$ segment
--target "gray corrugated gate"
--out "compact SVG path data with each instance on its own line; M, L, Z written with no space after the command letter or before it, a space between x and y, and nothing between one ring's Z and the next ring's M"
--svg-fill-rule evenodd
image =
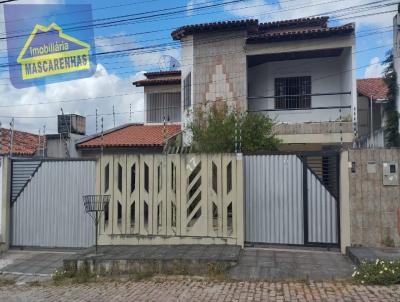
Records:
M338 234L338 213L337 209L338 199L325 183L331 174L327 173L331 166L326 165L326 157L321 157L319 168L312 169L305 160L296 155L250 155L245 157L245 197L246 241L254 243L295 244L322 244L337 245L339 241ZM320 176L314 171L321 171ZM315 161L315 156L311 159Z
M91 219L85 212L82 200L82 195L95 194L95 160L53 160L47 161L13 160L12 167L11 220L11 245L16 246L61 247L87 247L94 244L94 228Z

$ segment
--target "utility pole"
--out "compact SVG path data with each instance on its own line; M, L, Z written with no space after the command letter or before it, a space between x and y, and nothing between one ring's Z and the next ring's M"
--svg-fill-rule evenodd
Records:
M9 138L9 157L12 158L13 139L14 131L14 118L12 118L10 123Z
M130 102L130 110L129 117L129 121L131 124L132 112L132 105Z
M98 133L98 110L96 107L95 116L95 130L96 128L95 133Z
M43 145L42 154L43 158L45 157L46 143L47 143L46 136L46 125L43 125Z
M113 104L112 110L113 112L112 111L113 117L113 124L115 128L115 109Z

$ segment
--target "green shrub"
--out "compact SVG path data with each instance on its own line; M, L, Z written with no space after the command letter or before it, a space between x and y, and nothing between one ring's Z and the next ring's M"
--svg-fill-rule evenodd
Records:
M89 282L94 281L96 280L96 276L97 275L92 272L91 273L90 266L86 263L85 263L81 265L79 269L73 268L71 267L67 269L60 269L55 271L52 276L52 280L56 283L60 283L64 281L67 281L75 283L85 283Z
M354 280L358 283L362 284L385 285L400 284L400 260L393 261L381 260L378 259L374 262L362 262L355 270L352 276Z

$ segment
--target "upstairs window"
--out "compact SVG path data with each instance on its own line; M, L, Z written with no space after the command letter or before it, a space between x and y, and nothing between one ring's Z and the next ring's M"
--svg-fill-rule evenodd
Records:
M311 76L304 76L302 77L295 77L279 78L275 78L275 109L306 109L311 107Z
M146 94L146 123L154 123L173 122L181 122L181 92L162 92L160 93L152 93Z
M189 108L192 104L191 95L191 73L189 73L185 78L183 84L183 89L184 89L183 93L184 105L184 109L185 109Z

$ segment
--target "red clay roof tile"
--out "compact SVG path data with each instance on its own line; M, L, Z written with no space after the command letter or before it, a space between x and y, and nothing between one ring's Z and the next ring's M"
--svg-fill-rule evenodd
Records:
M26 156L31 156L35 155L39 145L39 136L34 134L15 130L13 131L12 152L13 155ZM10 133L10 129L0 128L0 154L9 154Z
M77 144L77 148L98 148L102 146L106 148L109 147L158 147L164 145L164 126L162 125L129 124L125 127L121 127L114 130L112 129L107 133L103 135L103 140L100 135ZM181 125L166 125L166 138L170 138L175 135L181 132Z
M284 31L259 33L261 34L250 36L252 37L247 38L247 43L258 43L278 41L284 41L300 39L321 38L339 34L350 34L354 32L354 24L350 23L345 25L335 27L323 28L305 28L295 29Z
M369 98L371 97L375 100L379 100L377 99L383 100L387 99L388 88L383 78L368 78L364 79L358 79L357 82L357 92L360 94Z

